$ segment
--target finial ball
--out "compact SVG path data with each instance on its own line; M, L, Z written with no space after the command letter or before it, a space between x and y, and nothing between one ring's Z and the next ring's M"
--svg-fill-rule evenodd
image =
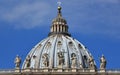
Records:
M61 10L62 9L59 5L58 8L58 10Z

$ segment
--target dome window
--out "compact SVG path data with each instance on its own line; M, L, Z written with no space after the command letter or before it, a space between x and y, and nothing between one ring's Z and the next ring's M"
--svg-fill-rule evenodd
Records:
M61 45L62 44L61 41L58 41L58 45Z
M78 44L78 47L81 48L82 48L81 44Z
M70 45L74 44L70 41L69 44Z
M73 44L70 40L69 45L69 46L73 46Z
M57 45L59 46L57 46L58 50L61 50L62 45L61 40L60 42L59 40Z
M49 41L47 45L50 46L51 44Z
M33 58L34 59L37 57L34 55Z

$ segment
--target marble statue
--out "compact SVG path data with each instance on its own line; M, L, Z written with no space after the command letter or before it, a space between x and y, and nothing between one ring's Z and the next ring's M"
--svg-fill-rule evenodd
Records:
M75 53L72 53L71 56L72 63L71 66L72 68L76 68L77 62L77 58Z
M31 60L30 56L28 55L26 59L26 67L29 68L30 68Z
M64 59L64 53L60 51L59 53L58 51L58 58L59 62L58 65L62 66L63 65L65 60Z
M89 58L89 65L90 69L95 69L95 65L94 60L91 55Z
M17 55L14 62L15 62L15 66L17 68L15 69L20 68L21 60L21 58Z
M47 53L45 53L42 55L43 61L43 63L45 67L48 67L49 65L49 58Z
M105 69L106 67L106 63L107 63L105 58L103 54L102 57L100 59L100 69Z

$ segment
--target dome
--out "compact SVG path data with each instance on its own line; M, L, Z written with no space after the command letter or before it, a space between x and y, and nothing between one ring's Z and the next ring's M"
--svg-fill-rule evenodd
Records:
M87 67L87 69L91 68L95 69L96 65L95 66L95 62L92 56L85 46L82 44L77 40L71 37L70 33L68 31L68 26L66 20L62 18L61 9L60 5L58 8L58 14L56 18L54 19L53 20L50 32L48 37L43 40L36 45L28 54L22 66L22 69L31 68L35 69L52 68L52 69L59 68L82 68L86 69Z
M29 56L31 60L30 59L31 64L30 62L30 68L39 69L48 67L49 68L59 68L61 66L63 68L70 68L74 67L75 68L89 68L89 65L88 60L91 56L91 55L83 44L82 44L77 40L71 37L59 34L56 35L52 35L43 40L36 45L29 53L26 58L26 60ZM25 60L22 67L23 69L27 68L27 61ZM61 60L59 56L59 54L63 55L63 61L59 61ZM75 64L72 63L75 62Z

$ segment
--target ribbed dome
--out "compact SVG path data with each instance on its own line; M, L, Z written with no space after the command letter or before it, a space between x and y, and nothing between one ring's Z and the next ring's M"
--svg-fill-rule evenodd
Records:
M61 7L58 7L58 14L57 18L54 19L52 23L51 30L48 37L47 38L43 40L39 43L30 51L25 60L22 66L22 69L31 68L35 69L50 68L54 69L55 68L84 68L84 69L88 68L88 69L90 68L95 69L95 63L93 58L86 48L86 47L81 44L80 42L73 38L72 38L68 32L68 26L66 20L62 18L61 9Z
M43 40L34 47L29 53L26 58L27 60L29 56L30 60L31 58L30 63L30 68L36 69L47 68L45 67L52 68L57 68L61 66L59 65L61 65L62 68L89 68L89 64L88 61L91 56L91 55L88 51L85 46L80 43L80 42L75 39L71 37L59 34L55 35L52 35L47 38ZM27 68L27 61L25 60L22 66L22 70L23 69ZM65 61L61 62L62 64L60 64L60 60L59 54L61 53L63 56L63 60ZM75 62L75 64L72 63Z

